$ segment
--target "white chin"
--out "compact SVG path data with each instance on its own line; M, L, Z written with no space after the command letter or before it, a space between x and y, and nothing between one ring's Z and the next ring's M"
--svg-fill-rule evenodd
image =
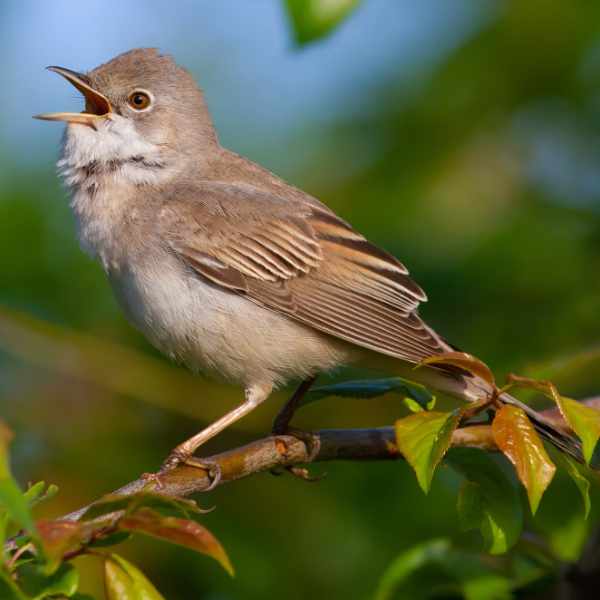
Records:
M72 123L67 126L63 149L63 160L67 160L71 166L83 166L92 162L98 162L121 161L139 155L143 156L156 153L157 147L153 144L144 140L136 130L133 122L129 119L113 114L110 119L98 120L97 129L86 125Z
M160 160L160 147L146 140L138 133L132 120L113 114L110 119L99 120L96 129L87 125L72 123L68 124L64 137L61 157L57 164L59 172L69 186L78 184L83 176L81 171L87 167L101 171L103 166L108 165L123 165L114 171L115 178L125 179L132 183L149 183L156 178L156 173L145 172L142 165L128 162L135 158L153 161Z

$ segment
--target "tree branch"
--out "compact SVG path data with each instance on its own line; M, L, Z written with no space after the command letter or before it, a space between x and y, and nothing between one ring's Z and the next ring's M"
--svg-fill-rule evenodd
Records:
M382 427L370 429L332 429L303 434L307 436L307 441L288 435L269 436L240 447L204 459L218 465L222 474L218 486L261 472L319 462L338 460L394 460L402 458L396 446L394 427ZM160 476L160 489L154 482L154 490L168 496L184 497L207 490L211 484L211 479L207 471L201 468L182 464ZM452 439L452 446L481 448L490 451L497 451L489 425L473 425L455 430ZM153 485L152 480L146 476L142 476L117 490L113 494L128 495L134 494ZM87 510L87 506L64 517L67 520L76 520Z
M218 486L262 472L290 468L298 472L300 465L338 460L366 461L371 460L395 460L403 458L396 445L394 427L383 427L368 429L328 429L311 433L303 432L302 439L289 435L273 435L204 459L219 466L221 475ZM154 485L154 491L173 497L184 497L207 490L211 485L210 474L204 469L183 464L159 476L159 483L144 475L113 492L120 495L131 495ZM459 428L453 433L451 445L455 447L468 447L491 451L498 450L493 438L490 425L477 424ZM549 409L541 413L559 427L567 429L566 424L557 409ZM84 507L61 518L65 520L76 520L89 508ZM600 410L600 396L581 401L587 405Z

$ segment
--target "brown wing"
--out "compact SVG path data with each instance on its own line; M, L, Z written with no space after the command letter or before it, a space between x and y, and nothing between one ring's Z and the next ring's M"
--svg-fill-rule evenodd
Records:
M168 219L167 229L171 248L196 274L217 285L243 295L253 302L286 315L319 330L366 348L413 362L447 349L433 331L425 325L416 312L419 303L426 300L425 294L409 277L407 269L391 255L373 245L325 207L317 204L286 201L248 186L214 183L205 185L198 191L201 201L172 203L162 214Z

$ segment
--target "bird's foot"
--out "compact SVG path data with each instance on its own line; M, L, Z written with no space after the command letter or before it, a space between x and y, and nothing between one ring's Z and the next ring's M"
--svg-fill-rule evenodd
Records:
M159 471L155 473L147 473L143 475L144 479L155 483L157 488L160 489L165 487L163 479L166 474L181 465L185 465L205 470L210 482L209 486L203 491L210 491L216 487L222 480L222 469L218 462L210 459L205 459L199 458L174 450L163 462Z
M289 452L288 445L283 436L291 436L301 441L306 447L306 453L311 459L318 453L319 447L319 441L317 436L311 432L288 427L285 431L273 430L272 435L276 437L276 441L279 453L285 457ZM308 481L317 481L323 478L325 474L316 476L312 476L307 468L289 465L284 467L285 470L296 477ZM282 471L274 469L270 471L274 475L281 475Z

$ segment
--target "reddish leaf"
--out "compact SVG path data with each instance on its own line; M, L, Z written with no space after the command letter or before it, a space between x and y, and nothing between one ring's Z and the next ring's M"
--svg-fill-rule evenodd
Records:
M495 379L493 374L489 368L484 362L469 354L461 352L448 352L445 353L433 355L421 361L418 366L422 366L449 365L457 367L482 379L487 382L493 387L495 387Z
M542 496L554 476L556 468L550 459L539 437L525 412L516 406L505 405L497 412L492 425L492 431L495 442L502 451L513 464L520 480L526 489L532 513L535 514Z
M50 573L54 572L60 564L64 555L68 552L77 549L81 544L84 533L82 525L78 522L64 521L37 521L37 528L47 561L47 572Z
M596 409L566 397L562 397L553 383L545 380L537 380L512 374L509 374L508 379L509 384L502 389L507 390L514 386L533 389L544 394L555 402L563 418L571 429L575 432L582 442L584 457L588 465L592 457L595 447L600 436L600 411Z
M119 521L119 527L125 530L142 533L175 543L212 557L220 563L232 576L233 568L224 549L218 540L205 528L194 521L173 517L164 517L148 508L143 508Z
M515 387L535 390L554 400L558 403L560 396L556 387L552 382L545 380L539 380L510 373L507 377L508 384L503 387L503 391L507 391L512 388Z

